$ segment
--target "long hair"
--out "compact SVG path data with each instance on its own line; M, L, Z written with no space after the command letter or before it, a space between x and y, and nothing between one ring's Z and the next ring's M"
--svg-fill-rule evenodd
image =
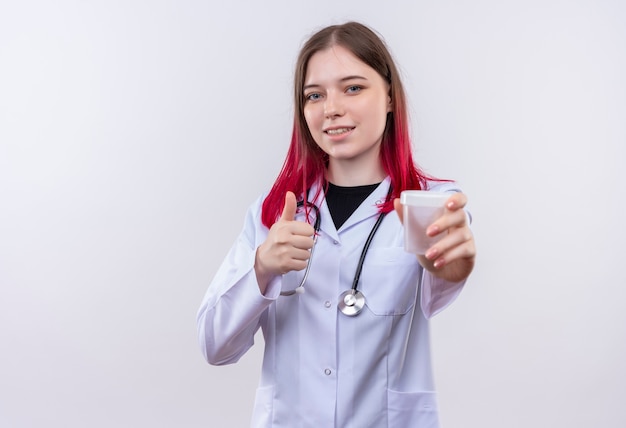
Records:
M304 114L305 99L303 89L309 60L315 53L337 45L351 51L356 57L379 73L388 84L391 101L391 110L388 114L381 145L380 156L381 164L390 178L393 191L390 198L381 206L381 212L393 211L393 199L398 197L403 190L424 188L429 178L418 168L413 159L409 131L406 97L398 71L389 51L383 41L371 29L357 22L348 22L341 25L335 25L327 27L314 34L303 46L297 59L294 83L294 121L291 142L282 168L262 207L262 223L269 228L276 222L282 212L286 192L291 191L297 195L306 195L307 190L315 183L319 184L318 193L322 188L328 157L315 142L307 126Z

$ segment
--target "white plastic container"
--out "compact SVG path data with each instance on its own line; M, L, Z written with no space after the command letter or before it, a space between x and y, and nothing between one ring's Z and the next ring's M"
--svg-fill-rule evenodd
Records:
M403 207L403 219L405 234L404 239L406 251L414 254L423 255L433 245L446 235L445 233L432 237L427 236L426 231L428 227L444 213L445 207L445 203L452 193L435 192L416 190L402 191L400 200Z

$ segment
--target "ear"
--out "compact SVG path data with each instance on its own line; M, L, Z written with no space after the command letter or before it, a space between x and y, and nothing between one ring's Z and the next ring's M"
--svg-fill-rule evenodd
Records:
M388 95L388 96L387 113L392 112L392 100L390 95Z

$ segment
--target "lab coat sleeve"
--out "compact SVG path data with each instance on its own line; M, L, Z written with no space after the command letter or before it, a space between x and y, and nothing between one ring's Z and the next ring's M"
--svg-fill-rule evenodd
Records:
M426 318L430 318L442 311L456 299L465 285L466 280L459 282L452 282L436 277L424 269L421 287L421 291L420 302L422 310ZM454 182L440 182L438 183L430 183L429 188L430 191L448 192L461 192ZM468 224L471 224L472 218L470 212L466 210Z
M460 293L466 281L456 282L452 282L436 277L424 269L421 290L421 306L424 316L429 319L449 306L457 297Z
M280 279L275 279L268 285L265 295L261 294L254 269L255 255L259 241L266 238L267 229L260 224L260 216L261 198L248 211L243 229L218 270L207 291L197 315L197 322L200 346L205 358L210 364L219 365L235 363L254 343L254 336L259 327L262 315L271 303L278 298L280 291Z

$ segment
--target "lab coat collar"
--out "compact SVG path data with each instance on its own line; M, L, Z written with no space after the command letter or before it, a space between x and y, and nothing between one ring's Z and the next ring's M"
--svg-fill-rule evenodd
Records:
M363 202L338 230L344 231L357 224L373 216L379 215L379 204L384 202L388 192L390 184L390 177L386 177L380 184ZM333 239L339 241L339 234L334 224L326 202L323 188L315 202L315 204L319 207L322 218L321 227L321 231ZM317 184L311 187L310 195L316 195L318 187Z

